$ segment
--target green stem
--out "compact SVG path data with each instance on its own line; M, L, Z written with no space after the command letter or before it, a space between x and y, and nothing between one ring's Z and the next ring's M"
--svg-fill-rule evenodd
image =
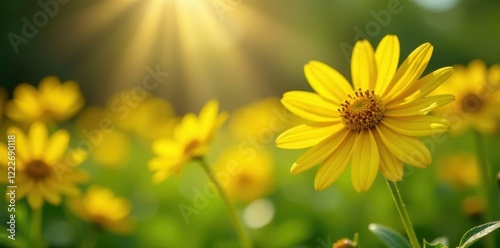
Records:
M386 179L386 181L390 190L395 203L399 214L410 241L412 248L420 248L420 244L419 243L415 232L412 225L411 221L401 197L399 190L396 184L396 183L390 181Z
M37 209L33 209L32 213L31 224L31 233L32 237L31 244L32 242L32 247L37 248L43 247L42 230L42 207L41 207Z
M474 130L475 146L476 154L478 161L479 168L481 176L480 185L480 193L483 199L485 208L484 213L484 217L483 221L486 223L494 220L492 210L496 207L492 206L493 203L491 185L494 180L491 173L491 169L488 162L484 155L484 149L482 135L478 132ZM483 240L485 240L486 247L492 248L496 247L495 244L495 239L491 237L487 237Z
M89 231L82 243L81 248L93 248L96 246L98 238L98 234L96 229L94 226L90 226Z
M198 157L200 158L195 158L198 160L208 176L219 192L221 197L225 204L229 214L232 222L235 227L240 243L240 247L245 248L251 248L252 244L250 239L246 232L244 227L239 217L238 216L235 208L222 188L218 181L215 177L214 174L203 157Z

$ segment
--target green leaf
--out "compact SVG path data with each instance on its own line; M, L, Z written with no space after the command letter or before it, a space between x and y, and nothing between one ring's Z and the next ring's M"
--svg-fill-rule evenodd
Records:
M368 227L370 231L374 233L379 239L383 241L384 244L391 248L411 248L410 244L406 238L399 233L392 229L378 224L370 224Z
M460 243L459 248L466 248L470 246L476 242L476 241L492 232L497 229L500 228L500 221L496 221L477 226L469 230L465 233L461 239Z
M434 240L435 241L430 242L430 243L425 240L424 241L424 248L447 248L447 246L441 242Z

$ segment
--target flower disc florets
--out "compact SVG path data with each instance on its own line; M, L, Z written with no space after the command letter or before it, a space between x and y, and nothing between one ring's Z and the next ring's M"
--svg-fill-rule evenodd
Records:
M367 90L363 92L360 88L359 90L354 92L354 96L352 95L348 95L349 99L345 100L341 105L341 108L337 110L341 113L340 114L341 118L344 125L351 130L360 131L364 129L368 129L373 127L380 122L384 115L385 110L385 106L381 99L372 91Z

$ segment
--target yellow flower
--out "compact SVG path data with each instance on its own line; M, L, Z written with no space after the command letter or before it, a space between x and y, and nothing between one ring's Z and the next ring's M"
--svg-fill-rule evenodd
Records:
M194 157L200 157L204 155L208 152L208 145L212 140L216 131L223 123L227 118L227 113L218 114L218 102L212 99L203 107L198 117L192 113L185 114L180 123L175 126L173 137L172 139L160 139L155 141L152 145L153 152L158 156L150 161L148 166L154 172L153 181L157 182L161 182L170 175L179 173L182 166L184 164Z
M473 128L483 133L493 133L498 127L498 121L500 117L500 64L495 64L488 69L483 61L475 60L470 62L467 67L460 65L454 66L455 71L451 77L436 90L436 93L442 93L446 92L456 95L457 100L452 104L437 109L438 113L448 116L453 125L451 126L450 131L454 134L458 135L464 132L470 128Z
M128 162L131 148L130 140L125 133L117 128L116 125L111 118L111 114L103 108L99 107L86 107L81 113L76 120L77 133L81 136L82 140L88 141L91 146L92 150L90 154L94 160L100 165L117 168L122 166Z
M74 198L71 202L71 207L78 216L84 220L96 226L116 233L123 234L129 233L132 228L132 223L129 216L131 208L129 201L123 198L115 197L113 192L109 189L94 185L89 188L85 194L85 195L80 198Z
M250 156L243 155L238 149L234 148L228 150L223 153L216 164L215 171L220 184L224 187L229 196L242 202L247 203L260 198L264 197L272 191L273 183L273 160L271 155L264 151L255 154Z
M109 98L107 110L119 129L137 134L141 137L151 140L162 138L171 138L172 134L172 129L178 120L175 116L174 110L170 103L160 98L152 97L150 94L138 99L131 97L135 95L132 91L124 91L122 92L118 92Z
M314 184L316 190L323 190L336 180L351 162L351 176L354 187L358 192L367 191L375 180L378 170L389 180L394 181L402 180L403 174L403 162L421 168L426 167L431 161L430 151L417 137L446 131L449 125L446 120L426 114L435 108L455 100L453 95L426 96L451 75L452 67L445 67L437 70L420 79L430 59L433 48L429 43L425 43L414 50L398 69L399 51L399 41L395 35L387 35L382 40L375 51L367 40L358 41L353 50L351 65L351 71L354 89L340 73L327 65L313 60L305 66L305 75L310 85L317 93L301 91L293 91L285 93L281 101L286 108L298 116L310 121L310 123L297 126L282 133L276 141L278 147L289 149L311 148L296 160L290 172L296 174L309 169L321 162Z
M455 187L473 187L478 185L480 179L479 168L476 159L473 155L455 155L444 159L438 169L439 177L441 179Z
M54 76L48 76L41 80L38 90L30 84L24 83L18 85L14 91L14 98L6 104L6 113L8 117L16 121L30 123L37 121L49 122L52 121L64 121L71 117L83 107L84 100L79 90L78 84L73 81L67 81L61 84L60 80Z
M30 129L27 136L17 127L8 128L8 135L15 135L16 178L14 184L18 186L16 190L16 197L19 199L26 197L29 204L33 209L41 208L45 200L52 205L59 205L61 201L61 195L73 196L79 194L79 189L76 184L84 182L88 179L88 174L76 167L83 161L82 151L74 151L66 153L69 141L69 133L65 130L58 130L49 137L46 126L40 122L35 122ZM0 149L3 154L7 154L7 148L6 144L0 144ZM0 163L6 166L8 161L2 156Z

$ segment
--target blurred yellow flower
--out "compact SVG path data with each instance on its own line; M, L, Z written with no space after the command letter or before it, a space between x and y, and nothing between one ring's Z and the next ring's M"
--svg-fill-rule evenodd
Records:
M173 132L173 128L178 121L175 115L174 110L170 103L160 98L154 97L149 94L141 98L133 98L132 96L134 95L132 91L123 91L115 94L109 98L107 109L114 122L116 123L118 128L138 135L143 138L150 140L162 138L171 138Z
M480 177L480 173L477 161L474 155L455 155L446 158L441 161L438 168L439 178L455 187L473 187L479 184Z
M67 81L62 84L56 76L49 76L42 79L39 85L38 91L33 85L25 83L19 85L14 89L13 99L8 102L6 106L6 115L13 120L26 123L31 123L35 121L41 121L45 122L56 121L63 121L73 116L76 112L80 110L84 104L84 100L82 96L77 83L73 81Z
M115 197L113 191L107 188L93 185L86 192L82 197L76 198L73 199L70 204L74 212L82 219L98 227L120 234L126 234L131 232L132 228L132 223L130 217L131 206L128 200L124 198Z
M112 116L107 110L101 107L87 107L79 115L75 122L77 131L83 140L88 141L92 146L92 151L90 155L100 165L117 168L122 166L128 162L131 149L131 142L125 133L117 128L115 124L111 118Z
M175 125L173 138L169 139L160 139L153 142L152 146L153 152L158 156L149 161L148 167L154 172L153 181L159 183L171 175L179 173L182 166L184 164L194 157L200 157L204 155L208 152L208 146L214 137L215 132L224 122L227 118L227 113L218 113L219 105L216 100L211 100L203 107L198 117L193 113L189 113L184 116L179 124Z
M15 141L16 170L15 185L19 186L16 190L16 197L19 199L26 197L31 208L36 209L41 208L45 200L52 205L59 205L61 201L61 195L73 196L78 195L80 191L76 184L84 182L88 180L88 173L76 167L85 159L86 155L82 155L83 152L74 150L70 152L66 153L68 146L70 136L66 130L58 130L49 137L46 126L40 122L35 122L30 128L28 135L25 135L18 127L12 127L8 129L8 135L15 135ZM2 154L7 154L7 145L2 143L0 149ZM7 166L7 156L1 156L0 164Z
M298 116L310 121L310 123L297 126L282 133L276 140L278 148L297 149L312 147L295 162L291 169L291 173L296 174L309 169L321 162L314 184L316 190L324 190L342 174L350 161L351 165L351 177L355 190L359 192L368 190L374 182L378 171L390 181L400 181L403 176L403 162L424 169L431 161L431 154L425 145L417 137L446 131L449 125L447 121L427 114L435 108L453 101L454 95L426 96L450 76L453 69L449 67L441 68L420 79L430 59L433 49L431 44L425 43L414 50L398 69L399 54L400 50L398 38L393 35L388 35L383 38L375 51L367 40L357 42L353 50L351 65L351 72L354 88L349 83L340 73L327 65L313 60L305 66L305 75L310 85L317 93L301 91L293 91L285 93L281 101L286 108Z
M244 203L248 203L254 200L264 197L272 191L274 184L273 178L274 173L273 166L273 157L267 152L263 151L251 156L242 154L238 149L234 148L225 151L218 160L215 167L215 173L220 183L229 196Z
M484 210L484 203L483 198L476 196L469 196L463 200L461 206L463 213L472 218L477 218L481 216L483 214Z
M238 109L231 114L231 117L228 123L231 133L237 138L244 139L250 136L269 135L265 132L270 132L271 134L275 134L284 131L291 120L286 119L284 120L277 116L281 114L283 106L282 106L277 98L269 98L251 103L243 107Z
M456 95L458 101L435 110L439 113L450 119L452 125L450 131L454 134L458 135L466 131L471 128L483 133L492 133L498 128L500 117L500 64L495 64L488 69L483 61L475 60L470 62L467 67L460 65L454 66L455 71L451 77L436 90L436 93L450 93Z

